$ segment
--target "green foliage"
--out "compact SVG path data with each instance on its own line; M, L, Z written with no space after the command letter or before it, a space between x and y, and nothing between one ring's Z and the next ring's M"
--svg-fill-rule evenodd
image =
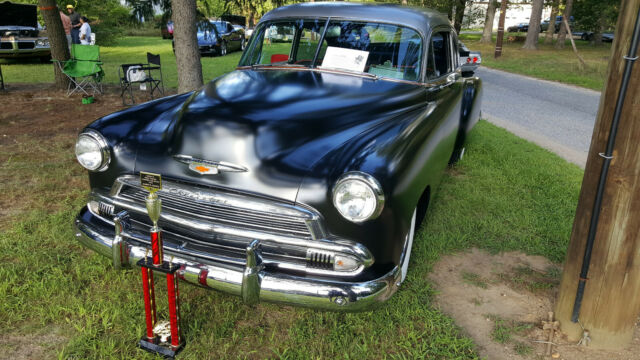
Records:
M591 31L595 33L599 33L614 28L618 17L620 1L616 0L574 0L574 6L572 11L576 24L574 28L585 31Z

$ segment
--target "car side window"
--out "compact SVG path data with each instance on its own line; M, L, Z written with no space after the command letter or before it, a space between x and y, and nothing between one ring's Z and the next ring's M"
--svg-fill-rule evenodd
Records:
M433 58L432 66L428 66L428 77L431 79L437 78L447 74L453 71L451 57L451 40L449 32L441 31L443 32L435 32L432 34L430 46L430 52L429 57Z

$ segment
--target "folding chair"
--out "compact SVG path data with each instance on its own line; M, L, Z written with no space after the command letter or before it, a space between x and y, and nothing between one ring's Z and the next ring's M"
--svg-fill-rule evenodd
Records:
M0 63L0 90L4 90L5 89L4 84L4 79L2 73L2 68Z
M87 88L91 90L93 95L97 92L102 93L102 80L104 73L101 66L99 46L91 45L87 45L73 44L71 53L72 57L69 61L63 61L52 59L52 61L57 63L61 70L70 80L67 96L69 96L76 92L82 92L88 96Z
M138 63L122 64L119 69L119 75L121 90L121 95L124 105L131 105L135 104L135 98L133 92L133 84L149 84L149 94L151 99L154 99L154 94L157 93L164 96L164 87L160 60L160 56L149 53L147 53L147 64ZM145 75L144 79L134 79L129 73L134 66L136 71L144 71ZM130 98L130 102L125 101L127 97Z

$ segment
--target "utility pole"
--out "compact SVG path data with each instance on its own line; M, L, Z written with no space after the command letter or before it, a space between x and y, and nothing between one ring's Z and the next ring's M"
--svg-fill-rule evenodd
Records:
M635 326L640 310L640 154L638 147L640 140L640 62L638 49L640 40L640 0L622 0L605 88L601 98L597 120L595 125L570 243L568 249L556 308L557 318L560 322L562 331L573 341L581 339L584 335L583 328L588 331L592 348L622 348L631 342Z
M502 48L504 33L504 25L507 6L508 0L502 0L501 3L500 14L498 28L496 45L495 49L494 58L500 57L502 53Z

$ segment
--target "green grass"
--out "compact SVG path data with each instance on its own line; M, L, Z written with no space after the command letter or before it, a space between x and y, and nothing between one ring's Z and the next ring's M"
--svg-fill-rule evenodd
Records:
M522 50L523 42L510 43L505 40L501 57L494 60L495 38L493 44L479 44L480 35L472 34L464 34L460 37L469 49L481 51L482 57L482 65L488 67L548 80L571 84L601 91L606 77L608 64L611 52L611 43L605 43L601 46L592 46L587 41L575 40L579 53L584 59L587 65L586 69L580 69L578 61L568 40L564 49L558 50L551 45L544 45L542 35L539 44L539 51Z
M115 46L101 47L101 58L104 63L105 83L118 84L118 69L121 64L130 63L146 63L146 53L150 52L161 56L163 76L165 83L165 87L177 88L177 71L175 57L172 50L171 39L163 40L160 36L155 37L122 37ZM0 59L5 82L10 85L12 83L37 83L54 81L53 64L43 64L36 60L24 60L18 61L14 60ZM242 54L239 50L222 57L202 57L203 79L207 81L230 71L236 67Z
M483 278L479 275L475 273L465 271L461 275L464 282L471 285L482 288L483 289L487 289L488 285L487 280Z
M582 173L579 168L540 148L483 121L471 133L465 158L449 170L435 195L425 223L416 235L408 278L399 291L382 308L369 312L350 314L331 313L271 304L244 305L239 298L187 285L181 286L183 325L187 345L181 359L226 358L274 358L297 359L342 358L349 359L382 358L474 359L478 358L473 342L462 334L454 322L433 305L435 289L427 276L439 256L475 246L494 252L516 250L547 257L556 263L563 259L570 234ZM69 190L61 197L58 188L42 188L29 196L58 198L58 211L43 207L26 211L0 231L0 335L11 334L20 339L32 336L48 357L71 358L153 358L134 346L143 332L143 309L139 271L114 272L109 260L77 245L70 224L76 213L85 201L82 190ZM82 174L74 163L72 150L57 152L58 176ZM158 281L159 309L166 309L164 282ZM34 171L32 177L47 176L44 172ZM8 351L9 345L0 345L0 351Z

